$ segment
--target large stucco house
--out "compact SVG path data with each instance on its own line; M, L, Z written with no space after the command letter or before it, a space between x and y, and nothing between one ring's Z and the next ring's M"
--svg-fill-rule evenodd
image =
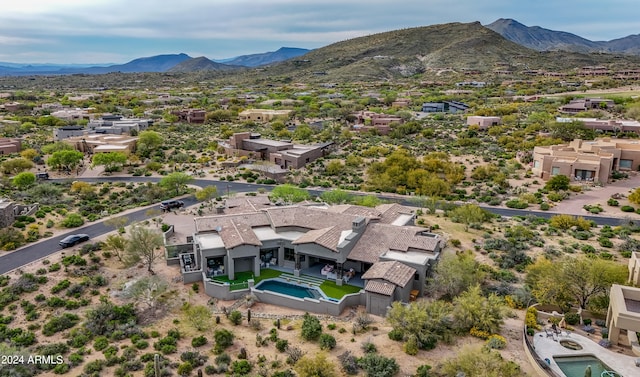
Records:
M564 175L569 177L571 181L577 181L598 182L606 185L613 171L638 171L640 167L640 141L629 139L600 138L589 141L576 139L567 144L544 146L536 146L533 151L532 173L546 181L555 175Z
M179 261L185 283L203 281L207 295L224 299L240 297L214 281L216 276L225 275L232 281L238 273L250 271L257 278L265 267L287 272L291 277L316 276L333 281L337 285L360 284L362 291L348 300L351 305L365 305L370 313L384 315L392 301L407 302L424 293L426 280L444 245L444 241L441 237L413 224L415 216L414 209L396 204L385 204L372 208L350 205L329 206L324 204L277 206L270 203L266 197L228 199L226 208L219 207L220 215L194 218L195 230L191 237L192 247L183 244L182 252L174 255ZM338 314L345 306L330 308L337 303L308 300L300 308L310 311ZM263 296L265 301L298 308L299 302L273 296Z

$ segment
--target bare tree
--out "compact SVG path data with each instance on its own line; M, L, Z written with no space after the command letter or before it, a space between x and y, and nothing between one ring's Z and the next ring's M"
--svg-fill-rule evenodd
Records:
M152 276L150 277L143 277L131 285L124 293L125 297L135 300L136 304L142 306L145 310L154 309L157 305L162 303L168 299L167 293L169 285L166 281L156 276Z
M119 216L117 217L113 217L104 221L105 225L106 225L113 228L121 233L123 233L124 227L128 224L129 220L129 218L125 216Z
M162 256L161 249L163 245L163 236L156 230L144 227L144 226L138 224L131 227L127 244L127 249L128 259L134 263L140 261L146 265L149 273L154 274L152 267L154 262Z

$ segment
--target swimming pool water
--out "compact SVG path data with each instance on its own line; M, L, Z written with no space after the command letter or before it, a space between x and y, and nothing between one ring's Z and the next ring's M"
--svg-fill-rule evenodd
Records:
M613 370L596 357L591 355L586 355L584 356L554 356L554 360L566 376L567 377L584 377L586 369L590 364L593 377L600 377L603 371L611 371ZM620 374L612 374L610 377L621 376Z
M275 280L265 280L256 285L255 289L269 291L291 296L299 298L313 298L315 299L322 298L322 295L317 289L309 288L281 281Z

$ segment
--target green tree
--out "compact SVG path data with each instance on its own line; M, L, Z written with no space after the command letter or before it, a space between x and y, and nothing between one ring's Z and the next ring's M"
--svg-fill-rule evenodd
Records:
M147 157L151 155L151 152L159 148L163 145L164 141L163 137L157 132L149 130L140 132L138 137L137 148L138 154L144 157Z
M199 201L207 201L212 199L216 197L217 195L217 187L214 185L209 185L200 190L198 190L195 194L196 199Z
M272 191L270 195L271 200L275 202L276 201L281 200L287 203L295 203L310 199L310 195L308 191L289 184L283 184L275 187Z
M20 152L20 156L25 159L30 161L34 161L35 158L39 156L39 152L36 150L32 148L27 148L29 149L25 149Z
M74 150L73 146L68 143L61 141L59 141L54 143L42 146L41 150L42 150L43 153L48 154L52 154L59 151L68 150Z
M108 235L103 243L102 249L109 252L113 253L117 257L120 262L125 262L125 257L124 253L127 248L127 244L128 240L124 237L120 235L113 234Z
M93 155L92 160L92 166L103 165L106 172L110 172L119 171L124 164L126 163L127 159L127 155L122 152L109 152L105 153L97 153Z
M490 219L492 215L487 211L474 204L466 204L449 211L448 215L450 219L454 222L459 222L465 224L465 230L466 232L471 224L480 224Z
M21 157L22 158L17 158L6 160L1 164L2 172L6 175L14 175L22 172L29 169L33 168L34 164L31 161Z
M640 188L636 188L628 197L629 201L636 204L640 204Z
M179 172L174 172L164 177L160 180L159 185L164 188L171 191L171 190L175 191L175 196L180 195L189 183L193 181L194 178L190 175L185 173Z
M34 173L30 172L22 172L18 174L12 179L12 181L13 185L22 190L31 186L36 182L36 177Z
M555 191L567 190L569 189L570 181L569 177L568 177L564 175L555 175L545 184L545 188L548 190Z
M341 162L337 160L333 160L326 165L325 169L325 173L328 175L335 176L340 175L345 172L344 171L344 166Z
M435 287L436 291L450 298L457 296L471 287L483 283L486 275L480 268L480 263L477 262L471 252L464 252L459 254L455 254L447 253L442 256L435 269L432 286Z
M352 199L352 195L346 191L339 189L334 189L332 190L323 192L319 197L325 202L331 204L341 204L348 203Z
M309 125L305 124L301 124L301 125L297 127L294 131L293 135L296 140L309 140L313 135L313 131Z
M212 325L211 318L212 320L211 312L206 306L200 305L191 305L187 303L183 306L183 310L185 314L187 321L198 331L204 331L210 329Z
M299 377L333 377L337 376L336 367L334 363L328 360L326 354L321 352L316 354L315 356L305 355L295 363L294 369Z
M553 138L559 138L565 141L570 141L576 139L591 140L595 138L595 134L594 130L589 129L585 127L584 122L578 121L574 121L572 122L551 122L549 126L549 130Z
M447 360L439 367L435 369L439 372L435 375L455 376L463 372L466 377L518 377L522 376L522 372L517 364L511 361L504 360L502 356L498 352L479 346L466 345L462 347L459 353L453 358Z
M69 170L73 170L80 162L84 158L84 154L82 152L74 150L61 150L53 153L50 158L47 159L46 164L55 169L62 170L62 169Z
M451 339L453 332L451 318L453 307L451 304L442 300L435 301L422 301L414 302L406 306L399 302L394 302L386 317L387 321L391 324L395 332L402 334L402 339L408 340L410 336L416 336L420 349L433 349L439 340L448 341Z
M506 307L502 298L494 294L490 294L487 298L483 296L480 286L476 285L454 299L454 307L453 314L456 326L462 330L467 331L474 327L481 331L485 331L491 334L498 333L506 315Z
M544 258L540 258L533 264L527 267L527 274L525 282L538 302L544 303L555 304L566 310L575 304L586 310L590 300L598 297L608 298L609 290L612 284L622 284L626 282L628 272L626 267L615 262L602 259L595 259L584 256L567 257L552 262Z
M152 267L155 261L163 256L161 249L163 245L163 238L161 234L155 230L138 225L134 225L129 232L129 236L127 244L127 260L134 263L140 261L147 266L147 271L153 274L153 270Z

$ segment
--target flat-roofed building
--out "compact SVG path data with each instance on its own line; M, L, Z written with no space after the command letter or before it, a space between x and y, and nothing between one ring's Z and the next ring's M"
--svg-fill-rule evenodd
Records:
M288 118L292 111L293 110L285 110L263 109L249 109L239 112L238 117L240 121L245 121L266 122L270 121L278 117Z
M613 171L638 171L640 167L640 141L633 139L600 138L590 141L576 139L567 144L563 144L548 146L536 146L533 151L532 172L543 180L547 180L556 175L566 175L571 181L598 182L606 185Z
M501 117L495 116L468 116L466 122L468 126L474 125L478 126L481 130L485 130L492 126L495 126L501 124Z
M631 346L632 350L636 355L640 356L640 346L638 343L637 333L640 332L640 288L631 287L615 284L610 288L609 300L609 304L606 321L606 326L609 330L608 338L612 344L617 345ZM622 335L626 335L625 342Z

